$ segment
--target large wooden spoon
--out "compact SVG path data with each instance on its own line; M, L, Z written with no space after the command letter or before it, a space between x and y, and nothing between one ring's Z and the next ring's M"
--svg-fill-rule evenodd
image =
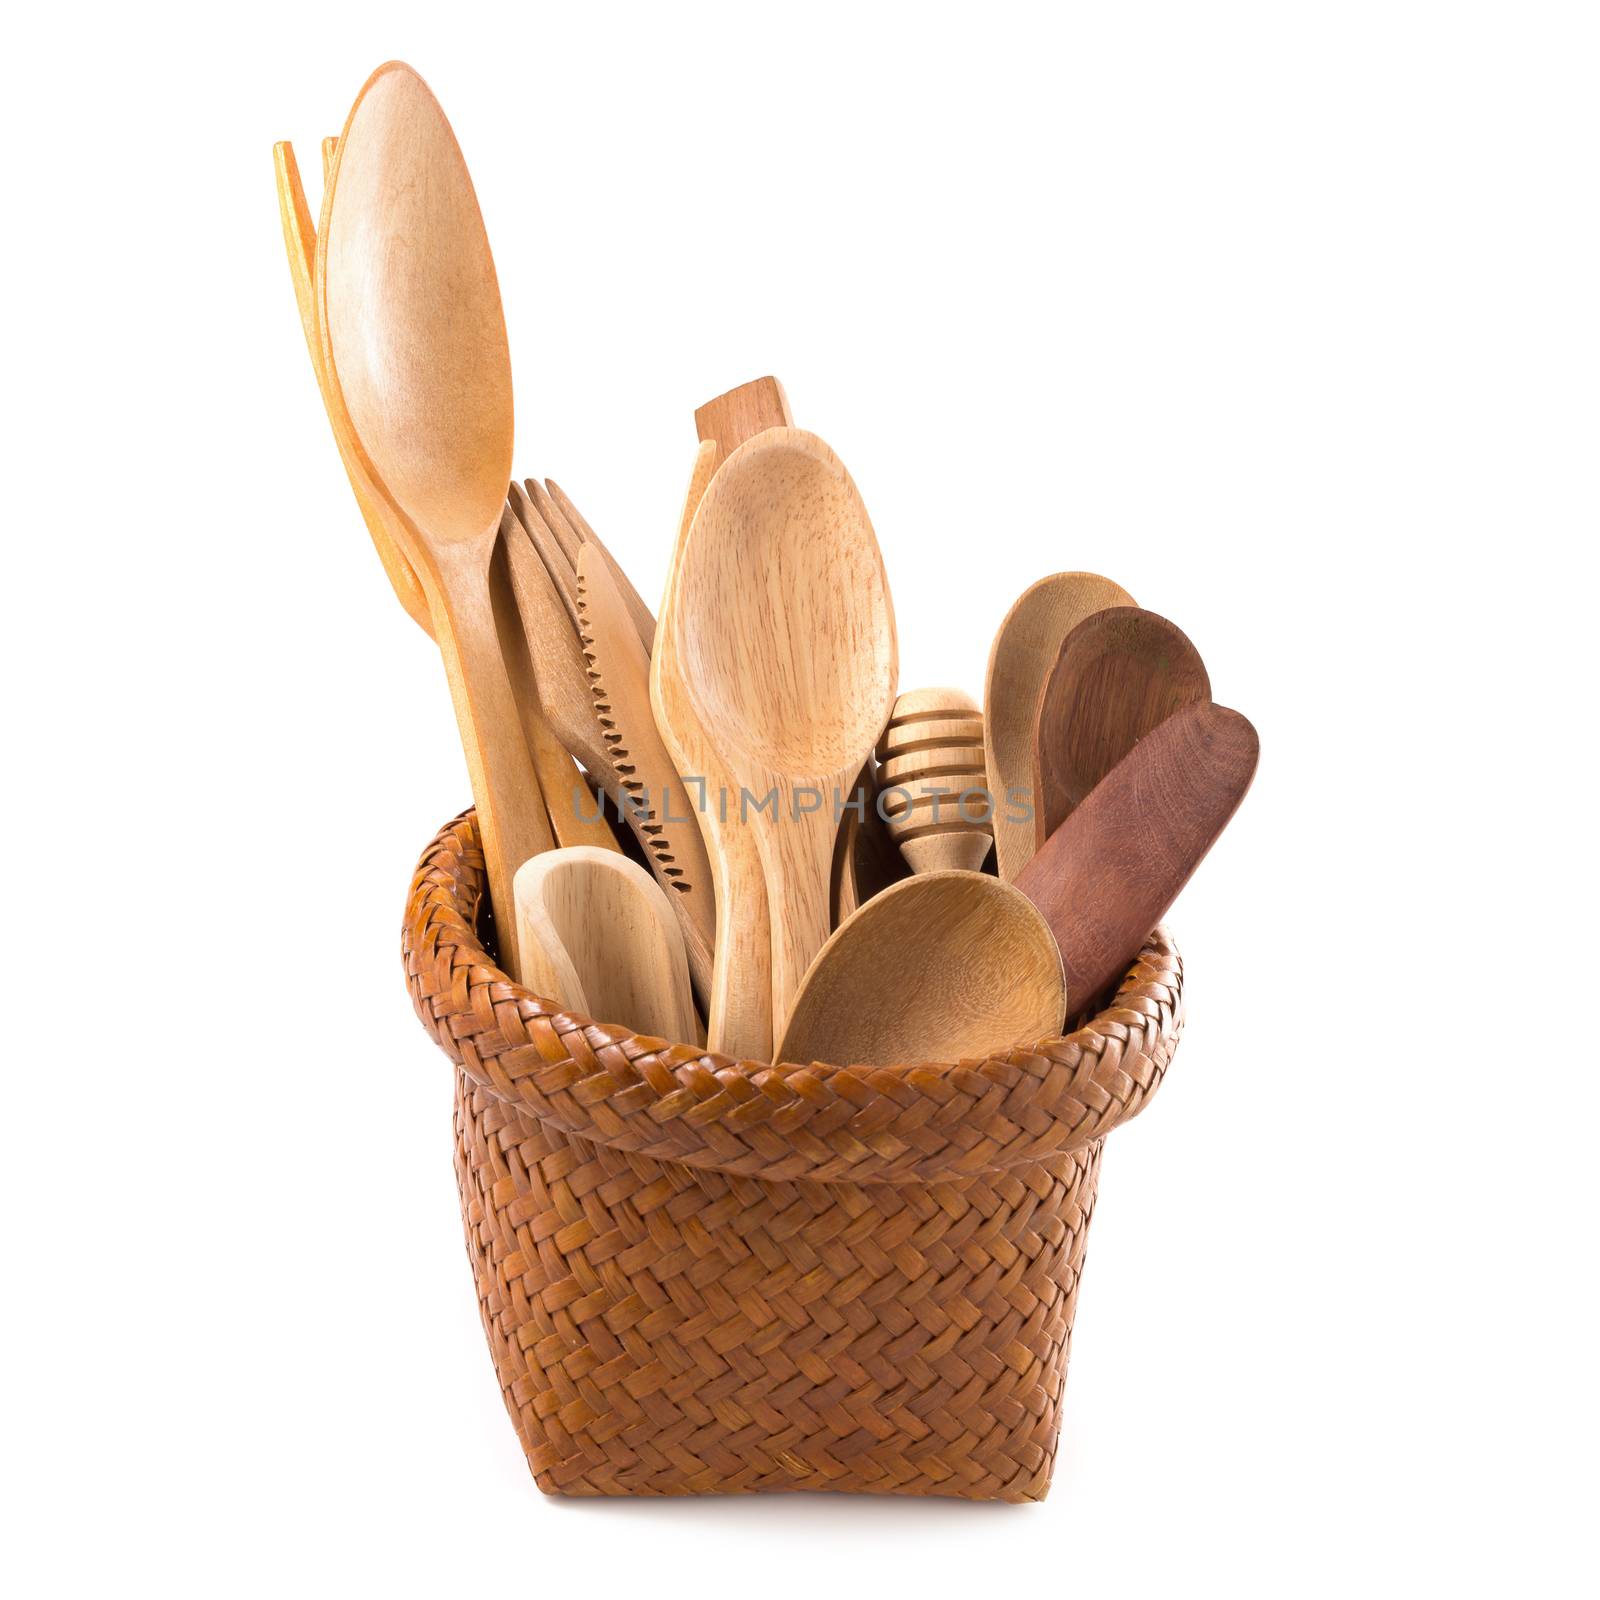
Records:
M1020 873L1016 885L1040 908L1059 944L1065 967L1071 1016L1084 1014L1124 972L1237 809L1254 776L1259 749L1256 731L1242 714L1207 702L1184 706L1138 742L1073 811Z
M1041 846L1132 746L1181 706L1211 699L1208 675L1198 652L1178 627L1158 615L1132 607L1111 607L1089 616L1067 636L1041 697L1035 752L1035 798L1037 841Z
M772 926L772 988L774 1025L780 1032L803 975L830 932L830 869L841 807L888 718L895 691L897 648L893 611L881 554L860 494L842 463L820 439L797 429L772 429L740 445L713 476L695 515L677 577L675 650L689 700L710 743L741 790L728 827L754 833ZM736 904L749 888L735 883L730 890Z
M1066 990L1060 953L1043 917L1019 890L987 875L964 871L934 871L906 879L866 903L830 937L807 972L775 1059L797 1063L892 1065L970 1059L1058 1033L1065 1014Z
M1002 622L991 649L984 692L984 735L986 768L990 790L998 872L1002 878L1013 882L1036 848L1037 798L1032 794L1035 738L1040 695L1066 636L1086 617L1109 606L1127 606L1135 603L1119 585L1093 574L1070 571L1042 579L1023 593Z
M723 827L731 782L689 702L677 661L678 576L693 517L717 464L717 445L705 440L697 450L660 607L649 673L651 707L658 732L682 779L694 794L695 810L713 872L715 916L714 965L706 1012L709 1049L751 1061L769 1062L773 1042L770 993L771 943L764 887L753 843L742 831ZM735 883L742 893L737 909L732 898ZM748 859L736 859L742 847Z
M316 289L327 365L330 418L380 497L398 543L423 582L449 678L478 812L503 958L515 976L517 955L511 879L518 865L554 843L501 654L489 588L489 570L511 467L513 424L509 354L496 274L471 180L447 119L421 78L402 63L388 63L368 80L351 111L335 155L317 242Z
M523 864L515 877L515 894L526 987L596 1021L611 1022L673 1042L700 1044L702 1039L691 996L685 946L665 892L637 863L614 851L575 847L545 853Z

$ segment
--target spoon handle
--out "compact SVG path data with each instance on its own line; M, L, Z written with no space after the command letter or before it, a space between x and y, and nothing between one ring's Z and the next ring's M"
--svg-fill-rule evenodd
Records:
M555 846L544 801L532 764L499 642L488 579L487 554L481 546L444 546L435 590L433 620L450 687L480 825L503 968L516 978L520 972L512 883L516 871L525 860Z
M781 782L770 793L775 799L776 815L753 816L746 831L754 833L764 875L771 923L772 961L772 1010L774 1037L782 1037L809 966L831 935L832 860L837 824L834 819L836 794L845 780L837 779L811 787ZM808 809L820 795L821 809Z

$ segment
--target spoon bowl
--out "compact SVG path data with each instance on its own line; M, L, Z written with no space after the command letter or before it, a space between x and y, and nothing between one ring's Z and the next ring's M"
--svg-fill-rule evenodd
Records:
M907 878L867 902L830 937L806 975L774 1060L886 1066L979 1057L1058 1032L1067 1006L1061 955L1042 915L1018 889L986 874L939 870Z
M618 852L582 846L548 852L524 863L514 878L525 986L593 1020L614 1023L673 1042L700 1045L702 1037L693 1006L685 945L665 892L645 870Z
M1075 807L1081 803L1117 762L1142 738L1184 705L1210 700L1209 675L1196 649L1178 627L1156 614L1133 607L1111 607L1088 616L1067 636L1041 697L1035 746L1035 802L1038 845L1042 846Z
M479 540L497 526L512 468L513 412L509 351L495 268L471 179L449 122L423 79L403 64L393 62L377 70L358 98L336 157L327 242L325 324L337 361L337 384L360 448L402 513L428 530L430 544Z

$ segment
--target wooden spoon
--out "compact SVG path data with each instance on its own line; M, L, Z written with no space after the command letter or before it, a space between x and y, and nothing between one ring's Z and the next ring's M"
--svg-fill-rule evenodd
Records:
M422 79L402 63L388 63L370 78L355 102L337 148L317 243L316 284L334 425L384 502L387 522L427 590L434 630L444 656L476 801L503 959L514 976L518 970L510 880L518 865L554 843L497 639L488 575L511 468L513 422L509 355L496 275L472 183L447 119Z
M1124 972L1236 810L1254 777L1259 748L1255 730L1242 714L1207 702L1184 706L1140 740L1074 810L1020 873L1016 885L1039 907L1059 943L1065 967L1071 1015L1086 1013Z
M1001 625L991 649L984 691L984 728L986 767L991 795L998 870L1002 878L1013 882L1036 847L1037 800L1033 795L1033 754L1040 696L1066 637L1084 618L1106 607L1134 605L1132 598L1114 582L1090 573L1060 573L1033 584L1015 603Z
M677 575L675 651L685 687L701 726L734 782L755 798L748 807L740 794L728 827L754 833L772 924L772 1014L780 1030L806 970L830 933L830 870L840 805L887 721L895 690L897 643L886 574L866 508L842 463L818 437L795 429L771 429L744 443L716 471L696 512ZM730 885L736 906L749 892L747 884Z
M1021 892L993 877L961 870L914 875L871 899L826 942L806 974L775 1059L795 1063L892 1065L952 1061L982 1056L1057 1034L1064 1018L1067 994L1060 953L1044 919Z
M1131 607L1111 607L1089 616L1068 635L1042 694L1035 747L1035 796L1037 843L1042 844L1133 745L1183 705L1211 699L1208 675L1199 654L1181 630L1159 615Z
M712 986L708 1002L708 1047L741 1059L766 1062L772 1058L771 939L765 888L753 841L746 830L724 825L732 782L690 703L679 669L675 627L681 559L695 512L714 473L717 460L717 444L705 440L697 451L660 609L648 680L656 727L679 772L688 786L701 781L696 813L713 870L716 921Z
M545 799L554 836L561 845L613 843L608 826L561 802L582 781L540 715L537 701L525 693L527 656L520 620L509 615L512 592L503 554L498 553L491 567L490 586L504 658L521 717L532 764ZM314 291L316 237L291 144L284 142L274 147L278 195L292 280L307 346L325 410L329 408L327 371ZM413 567L390 533L376 495L335 431L335 441L361 513L393 590L407 612L432 639L433 629L427 597ZM321 141L324 187L328 185L338 140L332 137Z
M514 888L526 987L592 1020L617 1023L670 1042L703 1043L691 998L687 960L679 929L664 891L642 868L622 854L584 847L551 851L528 861L517 871Z
M889 831L914 872L981 869L992 847L993 837L985 769L982 714L968 694L952 687L908 691L899 696L878 747L880 802L887 817Z

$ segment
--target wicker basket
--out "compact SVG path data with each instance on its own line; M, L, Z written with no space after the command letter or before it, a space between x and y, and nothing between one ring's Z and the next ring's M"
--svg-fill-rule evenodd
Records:
M482 1317L506 1404L540 1490L571 1495L702 1494L814 1489L1025 1501L1042 1499L1050 1483L1072 1324L1104 1133L1139 1112L1160 1082L1181 1033L1181 962L1165 930L1156 930L1109 1008L1070 1036L978 1063L895 1067L756 1066L586 1021L534 996L499 971L474 932L485 868L471 812L448 825L427 849L411 887L402 944L409 987L421 1020L456 1065L457 1178Z

